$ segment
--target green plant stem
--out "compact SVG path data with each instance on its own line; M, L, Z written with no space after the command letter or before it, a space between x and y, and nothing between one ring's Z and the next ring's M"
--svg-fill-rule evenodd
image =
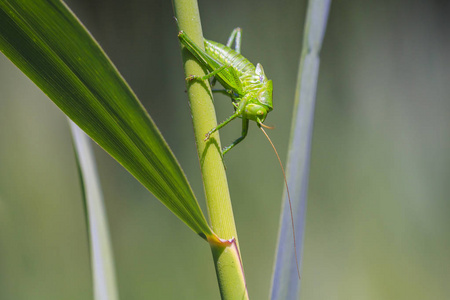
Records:
M194 81L187 84L187 88L192 116L195 136L209 215L213 231L222 239L236 239L234 244L227 247L210 242L222 299L248 299L243 269L238 247L236 230L226 175L221 154L221 146L218 132L214 133L207 142L204 141L205 135L209 130L217 125L211 90L208 82ZM175 15L178 21L179 28L185 32L192 40L203 48L204 45L197 0L174 0L173 3ZM187 50L182 47L182 56L185 72L185 76L192 75L205 76L205 70Z

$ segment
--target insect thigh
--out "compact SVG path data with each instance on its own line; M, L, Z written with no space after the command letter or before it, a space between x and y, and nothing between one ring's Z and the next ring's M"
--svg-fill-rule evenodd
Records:
M241 28L237 27L232 32L227 42L226 46L230 48L231 48L234 40L235 42L235 51L240 54L241 52L241 35L242 31Z

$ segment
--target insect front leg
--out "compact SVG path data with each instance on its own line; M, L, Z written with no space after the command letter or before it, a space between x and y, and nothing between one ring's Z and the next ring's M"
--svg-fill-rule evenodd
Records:
M242 141L246 137L248 132L249 120L245 118L243 118L242 121L242 130L241 137L240 137L233 142L233 143L226 147L222 149L222 154L224 155L235 146Z
M209 131L205 136L205 141L209 139L211 134L212 134L223 127L236 118L241 114L237 112L234 113L234 114L230 116L230 117L214 128Z

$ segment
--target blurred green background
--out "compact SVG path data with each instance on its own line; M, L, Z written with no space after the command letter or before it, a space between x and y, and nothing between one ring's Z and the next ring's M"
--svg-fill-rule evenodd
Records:
M305 244L303 259L302 299L450 299L450 100L450 30L448 1L353 1L333 2L323 48L317 99ZM0 299L23 300L91 299L92 291L85 222L79 185L69 129L65 117L41 91L1 54L0 57ZM220 299L209 247L162 205L119 165L96 146L96 151L112 237L121 299ZM204 200L185 89L176 28L170 1L150 1L72 0L67 3L101 44L148 110L180 161L203 207ZM269 78L274 80L274 109L265 123L277 126L270 134L284 161L287 146L306 6L306 1L199 1L205 37L224 43L234 27L243 27L242 53L253 62L261 62ZM253 125L247 139L226 156L226 165L250 295L251 299L267 299L270 286L283 183L277 160L264 137ZM233 112L228 99L216 97L218 119L222 120ZM220 131L225 145L240 134L240 121Z

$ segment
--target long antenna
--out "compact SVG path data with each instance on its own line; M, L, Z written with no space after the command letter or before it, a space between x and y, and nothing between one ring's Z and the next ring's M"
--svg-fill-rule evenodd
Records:
M262 123L258 123L259 127L266 137L270 143L276 155L280 165L283 175L287 192L290 211L292 227L293 231L293 239L295 255L296 264L299 281L301 279L299 267L297 254L297 250L295 234L295 230L293 213L289 190L288 186L285 172L281 160L273 143L268 135L262 127L266 127L266 126L262 126L263 124Z

